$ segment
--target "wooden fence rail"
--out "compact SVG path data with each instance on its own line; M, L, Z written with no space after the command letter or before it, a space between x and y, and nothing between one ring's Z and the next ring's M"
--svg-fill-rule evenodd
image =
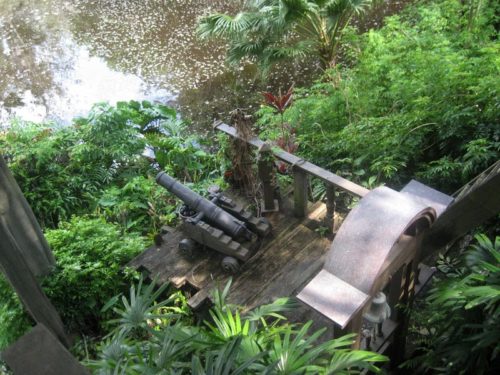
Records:
M335 174L309 162L297 156L280 149L272 149L273 155L278 159L292 166L294 177L294 208L296 216L301 217L306 214L305 209L307 206L307 174L318 178L325 182L328 194L328 199L333 199L335 194L333 189L338 188L356 197L364 197L369 191L369 190ZM247 142L255 147L260 149L265 143L256 136L248 140L240 137L235 128L219 121L214 123L214 129L221 131L234 138L242 140ZM330 207L332 207L332 202L330 202Z

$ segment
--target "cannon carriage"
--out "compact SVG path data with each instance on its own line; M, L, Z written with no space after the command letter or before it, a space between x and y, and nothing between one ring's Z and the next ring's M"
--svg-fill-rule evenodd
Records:
M257 251L262 238L270 234L271 226L268 220L262 217L257 217L229 198L223 195L218 187L209 188L209 199L204 198L174 179L164 172L157 174L156 182L165 188L184 202L183 206L180 211L182 222L180 229L185 237L179 241L178 247L184 254L191 256L194 250L200 247L224 254L221 265L224 270L229 273L237 273L240 266L240 261L245 262Z

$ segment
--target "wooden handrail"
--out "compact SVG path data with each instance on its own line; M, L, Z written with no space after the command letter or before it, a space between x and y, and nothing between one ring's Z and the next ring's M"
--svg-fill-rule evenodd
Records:
M272 149L273 153L275 157L285 162L302 171L320 179L327 183L339 188L357 197L364 197L369 191L369 190L344 178L302 159L281 149ZM233 127L224 123L218 121L214 123L214 129L221 131L231 136L231 137L245 141L258 148L259 148L265 143L257 137L254 137L248 140L243 139L237 134L237 130Z

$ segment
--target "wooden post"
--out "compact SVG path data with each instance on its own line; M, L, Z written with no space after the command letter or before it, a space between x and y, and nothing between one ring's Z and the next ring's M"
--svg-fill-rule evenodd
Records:
M0 153L0 268L26 308L36 322L41 323L49 329L65 346L69 345L62 322L57 312L41 288L36 277L48 274L55 262L54 258L39 226L30 208Z
M3 158L0 150L0 217L5 218L9 232L15 240L18 249L21 253L25 262L35 276L44 276L50 273L55 265L55 261L54 257L38 223L30 207Z
M397 322L399 321L400 311L400 307L398 307L404 295L403 275L405 271L405 266L403 266L394 274L393 274L389 283L389 287L387 299L387 302L391 308L391 319Z
M268 143L264 143L259 149L258 162L258 174L262 184L264 207L263 212L276 210L274 195L274 187L273 183L274 171L274 157L272 153L272 149Z
M85 368L58 340L49 329L39 322L36 327L16 341L16 342L2 352L2 358L15 374L34 375L51 375L55 374L74 375L90 375L90 371Z
M307 205L308 185L308 181L307 174L302 170L296 167L293 168L294 182L294 215L299 218L307 216Z
M327 210L325 218L325 223L329 230L333 232L334 224L335 201L335 188L334 186L330 184L326 184L326 208Z
M0 263L8 280L35 321L43 324L68 348L69 342L65 333L63 324L56 310L42 290L37 280L28 266L15 240L9 230L4 218L0 217Z
M406 339L409 322L409 315L404 313L398 315L398 326L394 334L393 347L391 358L391 367L396 368L404 359L406 343ZM404 272L401 273L404 276L402 294L400 301L401 304L405 305L408 311L411 306L413 301L415 285L416 266L416 262L412 261L404 267Z

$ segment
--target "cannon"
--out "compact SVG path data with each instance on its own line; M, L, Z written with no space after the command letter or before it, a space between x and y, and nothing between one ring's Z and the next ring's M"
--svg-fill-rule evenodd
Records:
M255 216L229 198L223 195L218 187L210 187L208 200L188 188L164 172L160 172L156 178L157 183L182 200L184 204L180 210L182 221L180 229L186 237L179 242L179 249L187 254L191 254L199 246L217 251L225 255L221 263L223 270L232 273L238 272L240 265L239 261L247 261L257 249L261 239L271 233L271 226L267 219Z

